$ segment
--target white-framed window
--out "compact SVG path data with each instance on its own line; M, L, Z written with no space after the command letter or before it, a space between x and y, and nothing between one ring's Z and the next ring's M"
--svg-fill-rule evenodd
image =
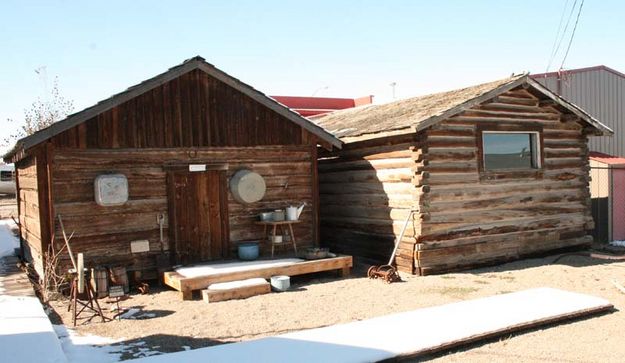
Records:
M528 170L541 168L540 141L540 133L536 131L482 131L482 147L483 167L484 171L511 170Z

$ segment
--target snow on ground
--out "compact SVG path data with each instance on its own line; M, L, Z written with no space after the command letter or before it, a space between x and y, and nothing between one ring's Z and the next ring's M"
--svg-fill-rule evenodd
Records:
M266 268L288 266L304 261L303 259L295 258L284 258L286 259L266 260L255 261L235 262L200 264L186 267L177 268L175 271L183 276L188 278L202 276L224 273L230 273L244 271L249 271Z
M11 230L11 227L15 225L13 221L9 219L0 220L0 257L3 257L13 255L16 248L19 248L19 240L14 235Z
M460 342L539 324L612 308L612 304L604 299L584 294L549 288L535 288L526 290L425 308L342 324L300 331L264 338L174 353L136 360L136 363L213 362L248 362L253 363L268 362L369 362L389 360L399 356L417 353ZM413 327L427 327L417 330Z
M4 357L11 357L10 362L20 362L29 363L33 362L52 363L66 363L67 361L54 330L38 299L34 297L27 297L0 295L0 351Z
M124 344L112 339L91 335L80 336L73 330L68 328L63 325L54 325L54 329L59 338L64 352L69 363L79 363L83 362L96 363L102 363L119 362L124 353L131 354L133 358L140 358L155 355L160 353L143 346L147 343L141 341L128 344Z
M67 328L63 325L52 325L47 315L51 311L47 306L45 310L38 298L29 296L8 296L3 294L4 290L0 284L0 356L11 357L11 362L20 363L40 362L45 363L100 363L119 362L124 354L133 358L142 358L162 353L151 350L143 341L126 344L107 338L91 335L81 336L71 329ZM11 220L0 220L0 258L14 254L14 250L19 247L19 240L13 235L11 228L15 223ZM139 315L130 318L144 318L148 314Z
M244 287L256 286L266 284L267 280L263 278L251 278L249 279L229 282L217 283L212 284L209 286L209 290L226 290Z
M616 240L618 241L614 241L610 242L610 245L620 247L625 247L625 240Z

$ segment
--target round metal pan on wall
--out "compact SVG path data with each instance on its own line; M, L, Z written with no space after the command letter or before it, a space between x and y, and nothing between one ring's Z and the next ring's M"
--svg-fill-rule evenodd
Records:
M230 190L235 200L241 203L253 203L259 201L264 197L266 190L266 185L263 177L259 174L247 169L243 169L236 172L232 177L230 181Z

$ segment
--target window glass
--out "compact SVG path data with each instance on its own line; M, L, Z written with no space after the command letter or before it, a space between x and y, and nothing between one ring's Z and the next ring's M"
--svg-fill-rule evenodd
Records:
M537 133L514 133L492 132L483 132L483 141L484 169L489 170L514 169L530 169L539 167L538 162Z
M12 171L0 171L0 181L13 181L14 179L14 172Z

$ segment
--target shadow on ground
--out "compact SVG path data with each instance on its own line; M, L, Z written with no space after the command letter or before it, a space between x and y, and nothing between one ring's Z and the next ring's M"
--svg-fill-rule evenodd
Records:
M477 268L458 272L460 274L464 273L469 274L476 275L488 273L507 272L516 271L533 268L536 268L547 265L560 265L574 267L586 267L612 264L625 262L625 253L617 254L594 250L577 250L548 255L530 257L501 264Z
M225 342L216 339L200 338L162 334L155 334L139 338L120 341L111 345L113 347L121 347L121 359L126 360L144 357L146 356L176 352L224 344Z

